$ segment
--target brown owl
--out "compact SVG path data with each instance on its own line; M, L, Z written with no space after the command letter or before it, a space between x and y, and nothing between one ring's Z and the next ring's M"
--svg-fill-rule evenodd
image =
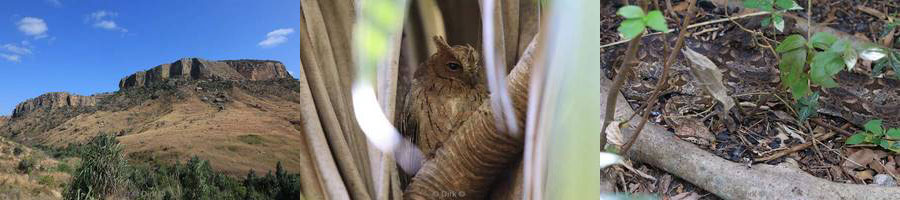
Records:
M489 95L485 85L485 77L478 52L470 46L450 46L442 37L436 36L433 39L438 48L437 52L429 57L427 61L421 65L414 75L409 92L402 107L398 126L402 134L418 147L426 159L432 159L435 152L442 144L482 103Z

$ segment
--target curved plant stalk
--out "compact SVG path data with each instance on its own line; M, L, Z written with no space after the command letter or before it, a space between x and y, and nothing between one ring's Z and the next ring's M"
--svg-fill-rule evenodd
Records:
M403 14L407 4L406 0L372 0L359 3L364 4L361 8L353 36L354 48L357 61L356 78L353 83L352 96L355 116L360 127L367 138L375 147L385 153L402 152L397 158L401 168L409 174L414 174L418 169L423 156L409 141L404 140L395 127L391 124L377 100L375 89L378 63L384 63L389 54L391 48L399 48L399 45L391 43L391 36L401 30L403 19Z
M503 15L498 11L501 9L499 0L484 0L481 7L483 32L483 43L484 61L489 89L491 91L490 98L491 106L493 113L499 132L512 134L515 137L521 137L518 123L514 120L516 118L505 82L506 76L506 49L504 39L505 32L503 28Z
M616 158L605 154L600 143L602 135L596 133L602 126L596 122L603 119L601 102L603 98L602 87L602 72L600 67L600 49L596 48L600 43L600 21L591 19L600 19L600 14L593 9L600 7L600 1L581 2L572 0L555 0L550 7L552 15L549 23L553 28L547 31L547 67L542 108L547 113L542 113L541 127L536 134L548 135L547 148L546 173L543 196L535 199L588 199L595 198L608 191L603 191L603 164L615 163ZM619 93L611 90L610 93Z
M657 83L652 95L648 100L647 104L644 108L644 112L641 120L637 127L636 131L625 145L623 145L621 152L624 156L627 153L639 136L642 130L648 121L651 109L656 105L657 99L668 80L668 74L672 64L683 46L684 40L689 33L687 26L690 24L694 14L694 6L697 0L689 0L688 13L685 17L680 29L681 29L674 47L666 58L661 76Z

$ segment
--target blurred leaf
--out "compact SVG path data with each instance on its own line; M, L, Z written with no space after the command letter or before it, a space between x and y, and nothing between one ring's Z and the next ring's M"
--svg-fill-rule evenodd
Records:
M802 7L793 0L776 0L776 5L779 9L784 10L800 10L804 8Z
M883 140L881 140L878 144L879 146L885 149L889 149L890 151L890 149L893 145L893 141Z
M796 103L795 108L798 113L798 117L799 121L806 121L808 118L817 114L818 106L819 108L818 101L819 96L818 92L814 92L812 95L803 97L804 98L799 99L797 105Z
M796 99L806 95L809 91L808 79L804 71L807 58L807 50L804 48L796 48L791 46L802 45L806 42L798 34L796 37L792 36L786 39L778 47L779 50L787 52L781 54L781 60L779 60L779 67L781 79L783 86L791 88L794 99ZM793 49L788 51L784 49Z
M669 30L666 24L666 21L664 17L660 11L656 10L649 12L647 16L645 18L644 16L645 22L651 29L662 32L666 32Z
M845 144L853 145L862 143L866 138L866 134L862 133L857 133L853 135L846 140Z
M722 71L709 59L705 56L692 50L688 47L683 47L682 54L691 61L692 64L690 68L692 74L700 83L703 88L716 99L723 104L724 111L726 112L734 106L734 101L727 93L727 88L723 85L722 76Z
M897 79L900 79L900 73L896 73L900 71L900 53L896 52L889 52L887 56L887 57L884 58L875 62L872 72L876 76L882 73L885 68L889 67L893 69L895 73Z
M844 50L843 55L843 59L844 63L846 66L848 71L853 69L855 66L859 58L857 52L854 48L848 48Z
M782 53L799 48L805 46L807 42L805 38L803 36L796 34L794 34L784 39L776 48L776 52L781 53Z
M634 38L639 35L639 34L644 32L645 28L645 27L644 23L642 19L627 19L622 22L618 28L618 30L626 40L629 40Z
M841 39L843 40L838 40L831 45L827 50L829 52L840 53L845 51L846 49L851 48L851 44L850 41Z
M834 70L834 62L841 62L835 59L839 57L837 53L831 52L825 52L823 53L819 53L815 55L810 66L810 79L815 83L823 87L827 88L836 87L837 83L833 80L831 72Z
M772 18L771 17L767 17L763 19L762 19L760 23L761 26L764 27L768 27L771 23Z
M869 132L879 136L884 134L884 129L883 131L882 125L883 120L877 119L875 120L871 120L864 124L864 129Z
M860 52L859 57L865 60L872 61L876 61L881 59L885 57L887 54L883 48L877 47L869 47Z
M886 132L886 136L890 137L892 139L900 139L900 129L896 128L891 128Z
M830 46L837 41L837 37L832 34L828 32L817 32L812 36L810 40L815 48L823 49L827 49Z
M637 19L642 18L644 17L644 13L642 9L640 7L632 5L628 5L620 8L617 12L617 14L626 18L627 19Z
M762 5L762 1L764 0L745 0L743 3L745 8L757 8L757 9L761 7Z
M785 22L782 15L779 13L772 13L772 21L775 27L778 31L783 32L784 30Z

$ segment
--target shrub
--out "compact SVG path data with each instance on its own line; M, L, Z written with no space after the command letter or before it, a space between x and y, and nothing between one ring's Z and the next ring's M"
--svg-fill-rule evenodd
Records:
M64 193L64 199L79 199L102 198L113 195L117 195L125 191L127 180L125 174L127 171L127 165L122 152L122 147L114 137L110 135L101 135L94 138L84 147L81 155L82 163L78 168L73 175L73 179Z
M35 162L31 157L23 159L18 163L17 168L20 172L25 173L25 174L30 173L34 166Z

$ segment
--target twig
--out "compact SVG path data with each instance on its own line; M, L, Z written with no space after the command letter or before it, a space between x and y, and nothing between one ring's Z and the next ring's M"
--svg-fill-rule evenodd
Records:
M674 47L667 57L663 66L663 70L660 78L657 83L653 93L650 98L648 104L644 109L644 113L635 133L631 137L629 141L622 147L621 155L627 155L628 151L637 139L648 121L650 111L655 105L657 101L656 100L660 94L664 86L667 82L669 70L683 45L685 39L689 32L687 27L693 17L695 11L694 7L697 0L690 0L688 6L688 10L681 27L681 29ZM664 41L662 42L668 43L668 41Z
M690 25L686 28L695 28L711 24L719 23L742 18L757 16L769 14L771 12L761 11L759 12L751 13L732 17L713 20L708 21ZM625 43L631 40L622 40L600 46L601 49L608 47L617 45ZM654 32L652 33L646 34L643 36L651 36L661 34L664 32ZM674 30L669 30L664 33L669 33L674 32Z
M853 134L845 130L847 128L839 128L821 121L821 119L813 119L809 120L811 121L815 124L825 127L842 134L846 136L849 136L853 135Z
M778 152L769 156L755 159L755 162L763 162L772 160L777 159L786 155L803 150L815 144L815 141L813 141L806 143L797 145L786 150ZM829 132L817 134L813 136L813 140L824 140L828 139L834 136L840 131L845 131L841 128L831 126L835 129L829 128L833 130ZM844 127L849 127L851 124L845 124ZM819 124L819 125L824 127L824 125Z
M627 76L633 73L633 67L637 64L636 59L637 50L640 46L640 40L644 34L641 33L631 39L622 64L620 68L620 72L616 74L613 83L607 92L606 105L604 112L604 119L601 131L601 136L599 144L602 150L607 144L606 128L613 119L615 114L615 109L619 92L624 83ZM647 9L647 1L640 1L640 4L643 11Z

